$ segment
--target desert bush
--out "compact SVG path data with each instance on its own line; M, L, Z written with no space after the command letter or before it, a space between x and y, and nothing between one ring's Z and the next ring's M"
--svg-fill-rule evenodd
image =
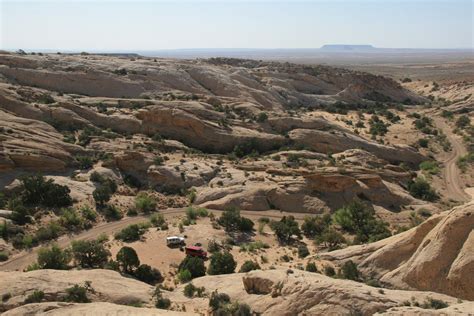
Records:
M106 219L107 221L111 221L120 220L123 216L119 209L113 205L109 204L108 204L103 207L100 210Z
M150 218L150 222L153 226L162 229L160 230L164 230L168 229L168 225L163 215L164 214L153 214Z
M145 223L140 223L142 224L132 224L126 227L120 231L116 233L114 237L119 240L121 240L125 242L131 242L139 240L149 227L149 225Z
M69 230L75 231L83 229L84 225L84 222L82 218L76 210L68 208L69 209L63 209L59 221L61 224Z
M183 292L185 296L189 298L198 297L202 297L204 294L205 288L203 287L198 287L194 286L191 282L184 287L184 288Z
M140 264L136 270L135 269L134 275L137 279L143 282L147 283L151 285L155 285L155 284L163 281L163 278L160 271L157 269L150 266L146 264Z
M186 269L182 270L180 270L177 275L178 279L181 283L185 283L190 281L192 280L192 276L190 271Z
M440 170L438 163L435 161L425 161L421 163L420 162L419 168L424 171L432 175L437 174L441 171Z
M240 244L240 251L256 252L258 250L263 249L267 249L271 247L267 244L259 240L256 241L247 243Z
M8 207L12 212L11 216L10 214L10 219L15 223L19 225L24 225L32 222L32 218L30 212L30 211L23 203L20 198L13 198L15 199L11 199L8 203Z
M93 191L93 197L98 206L104 206L110 199L113 193L112 192L108 186L100 186Z
M79 266L83 268L102 268L106 265L111 254L109 250L105 247L103 243L97 240L77 240L71 242L71 253L75 263Z
M141 192L137 196L135 200L135 207L138 211L146 214L152 212L156 211L156 208L157 204L154 198L150 196L145 193Z
M88 156L83 156L79 155L81 156L76 156L75 158L78 168L84 170L89 169L93 166L94 162L94 160L92 157Z
M358 200L354 200L349 204L335 212L334 216L334 220L336 224L340 225L342 229L349 233L355 234L358 242L371 242L385 238L391 235L386 223L375 218L375 213L373 209L365 205Z
M314 238L328 228L331 223L332 220L330 215L328 214L323 215L325 216L305 216L304 221L301 226L301 229L304 235L309 238Z
M8 253L4 251L0 251L0 262L6 261L10 258L9 257Z
M466 115L461 115L456 121L456 127L461 129L466 127L470 125L470 118Z
M331 277L336 275L336 273L333 267L331 266L325 266L324 269L324 274Z
M37 261L38 267L41 269L49 269L64 270L68 269L68 265L71 260L71 253L67 250L62 250L58 245L54 245L50 248L42 248L38 250Z
M219 216L218 222L225 230L229 232L236 231L248 232L253 230L254 223L250 219L240 216L240 211L235 207L226 207L226 208L220 217Z
M248 260L244 262L239 270L239 273L248 272L253 270L257 270L261 269L258 263L251 260Z
M446 302L441 300L435 299L434 299L430 297L421 305L422 308L427 309L441 309L446 308L450 305Z
M357 281L360 279L360 275L356 264L351 260L345 262L341 268L341 278Z
M300 258L304 258L308 256L309 255L309 251L307 246L305 245L299 245L298 248L298 257Z
M194 278L204 276L206 272L206 268L204 264L204 260L198 257L186 256L180 264L178 268L178 271L182 271L187 270L191 273L191 278Z
M47 179L40 175L34 175L32 176L25 176L21 178L22 185L21 200L27 205L31 205L35 206L40 205L46 207L66 207L72 205L72 199L69 194L70 190L67 186L63 186L55 183L52 179Z
M315 240L317 244L322 245L332 250L339 249L340 245L346 242L344 236L339 232L330 226L328 229L327 229L319 236Z
M271 221L269 226L275 233L280 243L290 243L294 235L298 238L301 238L301 232L298 225L293 216L284 216L280 221Z
M422 199L428 201L434 201L438 199L438 194L432 189L430 184L424 179L420 177L418 177L414 180L416 181L412 181L408 184L408 188L410 193L413 197Z
M139 267L140 263L140 261L136 252L133 248L125 246L119 250L119 251L116 256L116 259L123 272L128 274L133 275L134 270Z
M37 303L41 302L44 298L44 292L40 290L34 290L33 293L27 296L24 302L26 304L35 303Z
M234 259L231 253L227 252L217 252L212 254L207 272L211 275L227 274L234 273L237 264Z
M86 205L85 205L80 208L80 211L83 218L91 222L95 222L97 219L97 214L93 209Z
M256 121L261 123L267 121L268 119L268 114L265 112L260 112L257 117L256 120Z
M316 264L313 262L308 262L305 268L306 271L310 272L317 273L318 271Z
M421 138L418 140L418 144L420 147L427 148L429 143L429 140L425 138Z
M68 302L83 303L88 303L91 301L90 300L87 296L87 292L89 288L89 286L87 283L85 286L81 286L77 284L75 284L75 285L71 287L66 289L66 296L64 297L64 301Z
M63 233L63 229L60 225L60 224L55 221L51 221L45 226L38 229L35 234L35 239L40 242L48 241L56 239Z

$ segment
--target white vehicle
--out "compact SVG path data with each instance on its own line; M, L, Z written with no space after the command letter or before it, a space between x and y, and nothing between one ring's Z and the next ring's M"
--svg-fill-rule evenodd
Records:
M167 237L166 240L168 246L179 245L181 245L185 243L185 238L177 236L169 236L171 237Z

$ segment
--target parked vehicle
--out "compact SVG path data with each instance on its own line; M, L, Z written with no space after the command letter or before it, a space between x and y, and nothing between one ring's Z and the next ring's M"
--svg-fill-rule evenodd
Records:
M166 238L167 246L177 246L184 245L185 243L185 238L177 236L171 236Z
M202 247L196 246L187 246L189 247L185 247L185 251L186 255L197 257L199 257L203 259L206 259L207 257L207 253Z

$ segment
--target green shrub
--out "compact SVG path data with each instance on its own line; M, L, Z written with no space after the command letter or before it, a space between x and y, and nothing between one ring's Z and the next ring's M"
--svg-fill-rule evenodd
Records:
M140 266L140 261L136 252L133 248L125 246L119 250L119 251L116 256L116 259L123 272L128 274L133 275L133 271Z
M341 269L341 276L342 278L351 280L358 281L360 277L358 269L356 264L351 260L349 260L344 263Z
M45 226L38 229L35 234L35 239L39 241L40 242L48 241L56 239L63 233L63 229L57 222L53 221L51 222L50 222Z
M316 237L316 243L325 247L329 248L329 250L339 249L340 245L346 242L346 240L343 235L332 227L330 227L324 231L320 236Z
M183 269L179 271L177 276L179 281L182 283L184 283L188 282L192 280L192 276L190 271L186 269Z
M254 224L250 219L240 216L240 211L235 207L227 207L219 218L218 221L219 224L224 227L225 230L229 232L236 231L241 231L245 232L252 231Z
M336 275L336 273L333 267L331 266L325 266L324 269L324 274L328 276L332 277Z
M430 298L429 297L421 307L425 309L441 309L446 308L449 306L447 302L441 300Z
M149 227L147 224L143 223L141 224L131 224L115 234L115 239L121 240L125 242L131 242L139 240Z
M0 262L6 261L10 258L9 257L8 253L4 251L0 251Z
M164 230L168 229L168 225L163 215L164 214L154 214L150 217L150 221L153 226L161 229Z
M412 181L408 184L408 188L410 193L413 197L422 199L428 201L434 201L438 199L438 197L437 193L433 190L428 182L424 179L420 177L419 177L414 180L416 181Z
M83 170L89 169L92 168L92 167L94 163L94 159L88 156L76 156L75 159L79 168Z
M112 192L109 186L100 186L93 191L93 197L98 206L102 206L109 201L113 193Z
M418 143L420 147L427 148L429 143L429 140L425 138L422 138L418 140Z
M178 268L178 271L188 270L191 274L191 278L194 278L204 276L206 272L206 268L204 264L204 260L198 257L186 256L180 264Z
M251 260L246 260L242 265L239 271L239 273L241 273L248 272L253 270L257 270L261 269L258 263Z
M62 250L58 245L54 245L50 248L42 248L38 250L37 261L39 269L49 269L64 270L68 269L68 265L71 260L71 253L67 250Z
M35 175L31 176L26 176L21 178L22 186L21 199L26 204L35 206L40 205L46 207L66 207L72 205L72 199L70 195L69 196L70 190L68 187L57 184L51 179L46 180L46 178L40 175Z
M256 120L256 121L262 123L260 122L264 122L268 120L268 114L265 112L260 112L257 117Z
M164 281L160 271L157 269L150 266L146 264L141 264L136 270L133 275L139 280L143 282L147 283L151 285L155 285L156 283Z
M75 209L63 209L59 221L62 225L70 230L79 230L83 229L84 223L82 218Z
M75 284L75 285L71 287L66 289L66 296L64 297L64 301L70 302L81 303L89 303L91 300L87 297L88 285L84 286L81 286L77 284Z
M184 288L183 292L186 297L191 298L196 297L194 296L201 297L202 297L204 293L205 289L204 287L198 287L194 286L191 282L184 287Z
M342 229L349 233L356 234L357 241L362 243L374 241L385 238L391 235L386 223L375 218L375 213L373 209L365 205L356 199L349 204L335 212L334 216L334 220L336 224L340 225Z
M108 204L109 205L105 205L101 210L102 214L103 214L107 221L113 221L120 220L123 216L122 214L114 205Z
M456 127L461 129L466 127L470 125L470 118L466 115L462 115L457 119L456 123Z
M256 252L257 250L264 249L268 249L270 246L267 244L259 240L258 240L254 242L245 243L240 245L240 251Z
M297 223L293 216L285 216L279 221L270 221L270 227L275 233L280 243L289 243L294 235L298 238L301 238L301 232Z
M328 228L331 223L332 220L330 215L328 214L323 215L325 216L305 216L303 224L301 225L301 229L304 235L309 238L314 238Z
M37 303L41 302L44 298L44 292L40 290L34 290L33 293L27 296L24 302L26 304L35 303Z
M309 251L307 246L305 245L299 245L298 248L298 257L300 258L304 258L309 255Z
M147 214L156 211L156 206L157 204L154 198L150 196L145 193L141 192L137 196L135 200L135 206L138 211Z
M85 205L80 208L80 211L83 218L91 222L95 222L97 219L97 214L93 209L86 205Z
M316 264L313 262L308 262L305 268L306 271L310 272L317 273L318 271Z
M77 240L71 242L71 252L75 263L79 266L83 268L103 268L107 263L110 256L110 252L104 245L104 244L97 240Z
M158 299L157 297L156 305L155 303L156 308L161 309L169 309L169 308L171 305L171 301L168 299L167 298L159 297Z
M231 253L227 252L217 252L211 255L210 262L207 273L211 275L227 274L234 273L237 264L234 259Z
M432 175L437 174L441 171L440 170L438 163L435 161L423 161L419 166L421 170L422 170Z

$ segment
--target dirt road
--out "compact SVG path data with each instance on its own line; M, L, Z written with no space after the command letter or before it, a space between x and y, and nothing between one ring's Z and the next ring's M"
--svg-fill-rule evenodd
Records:
M442 118L438 117L434 117L433 119L437 127L440 128L447 137L450 142L452 146L452 150L448 158L444 161L445 167L443 170L443 177L448 195L448 197L454 200L465 202L470 200L471 196L465 192L461 184L460 172L456 164L457 160L460 156L465 155L467 152L465 147L462 143L458 136L453 133L451 129L448 125Z
M149 216L137 216L135 217L128 217L119 221L104 223L94 227L91 229L75 235L64 235L53 242L62 248L68 247L73 240L88 240L96 238L102 234L111 235L119 231L128 225L140 223L148 220ZM10 260L0 263L0 271L24 270L29 265L35 262L37 258L37 253L40 248L46 246L44 245L30 249L29 251L23 251L12 257ZM301 220L309 214L297 213L291 213L276 211L241 211L241 215L248 217L254 220L256 220L261 217L268 217L274 219L279 219L283 216L288 215L293 215L297 220ZM177 208L175 209L166 209L159 212L167 217L183 214L185 213L186 208ZM212 212L217 213L222 211L212 210Z

